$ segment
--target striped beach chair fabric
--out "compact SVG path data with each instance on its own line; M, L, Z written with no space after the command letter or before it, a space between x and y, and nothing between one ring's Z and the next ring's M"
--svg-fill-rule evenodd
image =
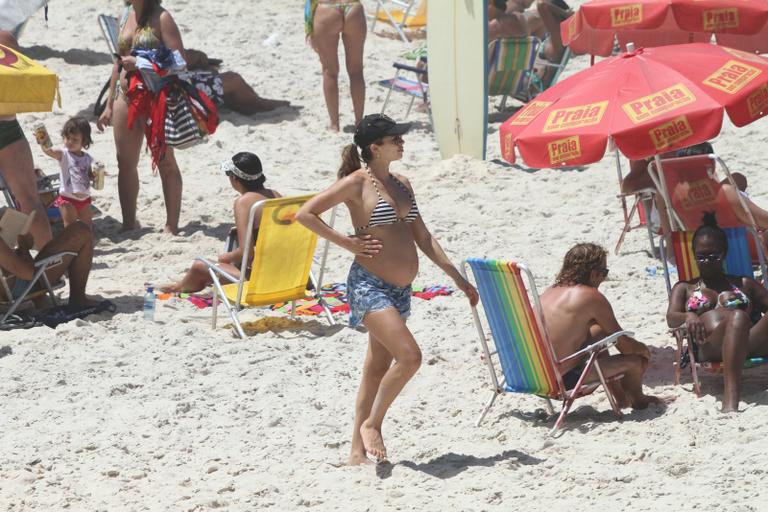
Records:
M693 385L693 389L697 396L701 395L700 383L697 369L701 368L710 373L722 373L722 362L702 362L696 360L696 351L688 338L684 325L670 330L676 342L676 349L674 361L675 383L680 384L681 369L686 366L690 366ZM752 260L747 237L747 232L757 239L751 228L737 227L735 228L723 228L728 238L728 252L725 263L726 273L730 275L754 277ZM672 243L680 281L689 281L699 277L699 270L696 263L692 247L693 232L687 231L672 232ZM762 357L756 357L745 360L744 368L748 368L768 364L768 358ZM668 271L665 271L666 286L671 290L671 284Z
M503 261L479 259L468 259L462 263L462 273L467 277L466 266L471 268L490 329L495 350L491 351L477 308L471 308L483 352L483 357L490 371L493 394L476 422L478 427L490 409L498 395L509 392L532 394L546 399L549 413L555 414L550 399L563 399L563 407L551 432L558 431L574 400L591 393L603 384L614 412L620 417L621 413L608 389L596 356L614 344L620 336L633 334L626 331L622 331L589 346L558 362L543 325L538 295L531 272L522 264ZM575 387L570 390L565 389L557 364L576 357L589 357L588 362ZM599 381L586 382L586 377L593 366L599 375ZM524 273L537 310L532 309L528 293L523 278ZM494 355L501 367L501 376L494 363ZM620 379L620 375L609 380Z
M535 37L525 37L521 38L508 38L498 39L491 42L488 49L489 63L488 96L503 96L500 109L503 110L507 99L510 95L514 97L523 94L528 87L534 65L536 54L541 40Z

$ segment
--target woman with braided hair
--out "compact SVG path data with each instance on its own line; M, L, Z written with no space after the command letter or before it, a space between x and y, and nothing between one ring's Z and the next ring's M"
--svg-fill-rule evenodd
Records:
M717 224L715 214L710 212L704 215L703 223L693 234L692 249L700 274L699 278L678 282L672 289L667 314L667 322L670 327L685 325L693 351L698 361L718 361L723 363L724 389L722 412L738 411L741 373L747 357L768 356L768 321L763 314L768 308L768 291L751 277L742 277L725 274L724 264L728 250L728 241L725 233Z

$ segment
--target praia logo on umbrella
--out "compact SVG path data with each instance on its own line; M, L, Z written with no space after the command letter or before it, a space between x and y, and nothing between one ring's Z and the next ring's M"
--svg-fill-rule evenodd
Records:
M577 128L595 125L600 123L607 109L608 101L602 101L594 103L553 110L549 114L542 130L543 133L548 133Z
M517 114L514 118L509 121L509 125L522 125L524 126L529 124L544 110L554 102L538 101L531 101L521 110Z
M747 106L750 117L754 119L763 114L768 106L768 84L764 84L747 98Z
M637 124L694 102L696 98L684 84L679 83L674 85L640 98L633 100L622 105L622 108L632 122L632 123Z
M706 31L714 30L731 29L739 27L739 15L738 8L724 8L720 9L715 9L705 10L702 12L703 24L703 29Z
M689 122L685 115L681 115L667 122L652 128L649 132L654 147L659 150L668 148L692 136L693 131Z
M567 21L568 38L571 42L580 31L581 29L581 17L576 15L569 17Z
M712 74L703 81L704 84L730 94L734 94L742 89L759 75L763 72L761 69L739 61L729 60L727 63Z
M633 3L611 8L610 12L611 18L611 28L620 27L642 22L643 16L643 8L641 3Z
M572 136L565 138L548 142L547 149L550 163L553 165L559 164L568 160L576 158L582 155L580 140L578 136Z

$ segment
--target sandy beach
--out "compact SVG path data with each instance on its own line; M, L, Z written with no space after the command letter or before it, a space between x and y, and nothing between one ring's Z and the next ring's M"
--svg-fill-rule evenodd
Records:
M245 315L266 329L240 341L229 328L210 329L210 312L183 300L159 301L154 324L142 319L143 283L165 283L180 276L197 255L217 256L232 222L233 192L218 164L240 150L259 154L269 186L289 195L324 190L335 178L342 147L352 135L328 133L319 59L303 40L303 2L166 0L187 45L224 60L222 69L240 72L262 97L289 99L294 107L248 117L227 111L210 142L176 153L185 183L179 237L161 234L165 214L159 177L151 175L148 153L140 160L139 231L121 234L112 130L95 134L91 154L108 165L107 187L94 193L96 249L87 293L114 301L119 311L61 325L0 333L0 344L12 352L0 359L0 511L267 510L583 510L765 511L766 505L767 370L744 371L741 413L719 414L722 376L703 376L703 398L694 396L687 371L682 386L673 385L673 346L664 319L667 302L662 275L648 276L644 267L658 263L648 255L644 229L629 233L619 256L612 255L623 222L614 162L609 156L584 170L537 170L500 160L498 121L491 123L487 161L458 156L441 162L427 113L411 112L414 129L406 136L405 157L393 167L413 183L423 218L456 264L467 257L492 257L525 261L533 270L540 290L551 284L566 250L576 242L597 242L609 249L610 277L600 289L610 298L620 323L652 348L645 392L677 398L669 407L627 412L623 421L616 421L602 391L577 402L559 439L547 436L552 423L534 419L543 400L523 395L502 395L479 429L473 423L492 391L467 302L463 294L414 301L409 326L424 352L424 364L391 409L383 425L391 466L349 467L342 465L348 455L354 400L367 341L365 335L342 326L329 327L320 316L287 321L285 316L260 309ZM18 116L30 140L33 123L43 120L53 136L72 114L88 115L111 68L111 59L95 18L106 6L98 0L51 2L47 28L41 11L31 19L20 41L25 53L59 74L63 106L53 112ZM757 177L763 165L760 149L768 143L768 124L764 119L739 130L727 122L713 146L732 168L750 177L750 197L759 204L768 205L768 185ZM392 62L415 45L369 32L365 50L366 112L378 112L387 92L374 82L392 75ZM324 282L343 282L353 256L332 246ZM436 266L423 256L416 285L453 285ZM341 74L341 126L353 123L346 75ZM387 110L395 118L404 116L408 99L396 94ZM34 160L49 174L58 169L33 143ZM588 56L570 62L566 76L589 66ZM338 221L341 231L353 231L345 212Z

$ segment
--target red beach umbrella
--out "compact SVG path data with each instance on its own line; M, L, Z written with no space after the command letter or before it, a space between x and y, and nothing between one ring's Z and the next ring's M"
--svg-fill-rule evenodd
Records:
M609 138L623 154L632 159L639 159L688 146L713 138L720 132L724 109L736 126L743 126L768 114L768 59L756 55L706 43L694 43L653 48L640 49L603 60L546 90L505 122L500 129L502 156L514 162L516 146L526 164L539 168L593 163L603 158Z
M564 44L568 45L575 54L610 56L615 37L622 47L630 41L639 46L654 46L709 41L714 33L718 44L756 53L768 53L768 0L593 0L581 6L577 13L561 24L561 32Z

